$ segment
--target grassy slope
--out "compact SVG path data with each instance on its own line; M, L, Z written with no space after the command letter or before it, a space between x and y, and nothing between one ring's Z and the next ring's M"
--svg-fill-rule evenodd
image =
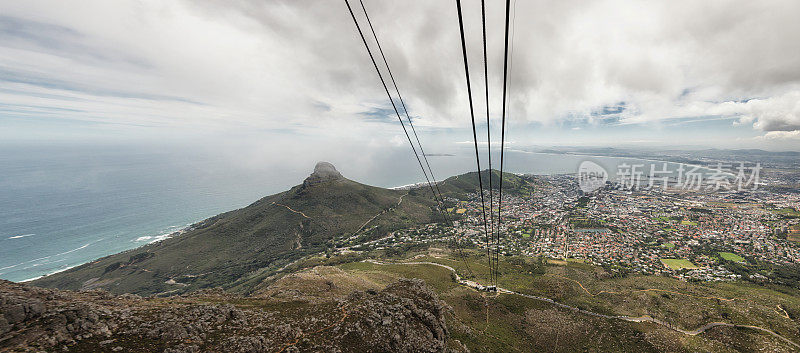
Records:
M149 295L174 290L183 291L212 286L230 285L252 273L265 274L307 254L323 251L330 239L353 232L374 215L389 207L394 206L405 192L374 187L343 179L324 183L305 188L299 186L285 192L263 198L249 206L214 217L204 222L200 227L181 236L111 256L35 281L34 285L67 289L78 289L88 284L120 293L127 292ZM378 218L370 225L382 225L386 227L402 227L430 221L432 217L432 201L408 194L397 209ZM308 218L289 210L281 205L303 212ZM171 278L180 284L166 284Z
M364 185L344 178L307 187L297 186L288 191L266 197L244 208L219 215L202 222L195 229L178 237L99 259L93 262L37 280L34 285L66 289L103 288L116 293L134 293L146 295L181 292L213 286L222 286L248 291L285 265L306 255L324 251L332 239L349 236L368 220L382 211L395 206L405 191L386 189ZM367 236L379 236L387 231L439 220L432 208L434 204L428 187L409 191L400 205L374 219L366 229ZM477 173L473 172L447 179L440 187L443 193L458 197L477 190ZM511 193L525 192L534 183L533 179L505 173L504 190ZM495 184L499 184L499 172L493 171ZM489 171L483 171L484 177L488 179Z
M350 273L373 282L387 283L396 277L423 278L454 310L455 315L449 323L453 337L463 342L474 352L545 351L606 351L635 352L658 351L735 351L748 352L767 347L776 351L791 351L791 347L768 335L747 329L716 328L697 336L687 336L653 324L625 322L592 317L558 308L550 304L515 296L503 295L488 300L490 316L487 327L485 300L481 294L454 284L447 269L426 265L403 265L383 266L365 263L347 263L339 266ZM601 268L581 263L565 262L544 267L544 274L531 273L529 267L505 261L501 263L500 286L520 292L548 297L563 303L606 314L637 316L648 315L670 322L682 328L694 329L708 322L718 321L755 325L771 329L800 343L800 291L785 287L771 288L745 283L689 283L670 278L654 276L631 276L624 278L612 278ZM470 257L470 265L480 281L486 277L486 268L481 262L483 258L475 254ZM414 260L438 262L457 268L462 273L467 273L462 263L448 258L422 257ZM731 301L699 297L736 298ZM778 305L790 315L787 319L778 309ZM578 280L591 294L569 279ZM666 291L637 291L643 289L660 289Z
M745 259L738 255L733 253L727 252L719 252L718 254L724 259L726 260L738 262L743 262L746 260Z
M661 262L672 269L677 270L686 268L687 269L691 269L698 268L693 264L689 260L681 258L676 259L672 258L661 258Z
M472 193L478 190L479 183L477 171L468 173L448 178L441 182L439 187L442 194L459 198L465 193ZM503 192L510 194L527 194L531 191L535 184L542 182L530 176L521 176L504 171L503 176ZM489 170L482 170L481 175L484 189L489 189L489 177L491 174L493 190L498 190L500 182L500 172L497 170L492 170L490 175Z

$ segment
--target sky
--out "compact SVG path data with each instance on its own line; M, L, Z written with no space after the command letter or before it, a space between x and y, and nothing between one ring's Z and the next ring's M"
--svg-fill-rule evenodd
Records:
M335 0L55 1L0 1L0 141L32 143L75 143L138 141L184 141L186 145L229 149L258 162L260 154L272 154L272 162L304 155L323 158L332 151L368 160L368 151L393 151L409 147L343 0ZM800 5L799 1L512 1L506 144L520 150L554 146L635 146L685 148L760 148L768 150L800 150ZM455 0L363 0L416 128L428 154L467 151L473 138ZM500 144L504 1L488 1L487 10L489 113L493 145ZM486 118L479 0L463 0L468 56L479 140L486 142ZM362 27L367 25L359 3L351 0Z

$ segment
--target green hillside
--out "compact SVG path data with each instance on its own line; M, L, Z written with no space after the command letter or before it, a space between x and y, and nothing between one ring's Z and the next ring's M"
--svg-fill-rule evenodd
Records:
M379 253L367 254L380 261L344 263L336 266L363 282L385 285L399 278L422 278L452 309L447 318L452 341L458 340L472 352L753 352L758 351L795 352L800 338L797 328L797 316L800 311L800 299L797 288L782 285L766 286L742 282L689 282L667 277L638 275L615 277L600 266L570 261L544 261L540 258L516 256L501 258L499 286L515 293L486 294L456 283L450 269L435 264L451 267L463 276L468 273L463 261L445 247L432 247L427 250L409 252L397 257L387 258ZM474 280L483 283L488 282L485 253L468 250L466 259L476 276ZM713 321L742 325L738 327L715 327L699 333L694 332L684 333L670 328L694 331ZM628 321L614 318L618 315L655 318L667 324ZM769 329L788 340L784 340L753 327ZM575 308L610 316L605 317L579 312ZM522 295L550 298L553 302L527 297Z
M71 289L103 288L116 293L134 293L146 295L181 292L215 286L236 287L246 291L249 287L284 266L306 255L324 251L336 238L347 238L372 218L366 229L386 231L437 220L429 195L405 195L409 191L384 189L361 184L344 178L334 170L335 174L321 177L317 171L304 182L288 191L265 197L244 208L219 215L194 225L191 230L179 236L132 250L109 256L81 266L37 280L33 284L38 286Z
M464 197L466 193L474 193L478 191L479 181L477 172L470 172L465 174L454 176L446 179L439 184L439 188L443 195L460 198ZM518 175L511 173L503 172L503 192L512 195L529 194L537 184L542 183L541 181L532 176L522 175ZM500 187L500 171L492 169L490 173L489 169L481 171L481 177L484 189L489 190L489 177L491 177L492 190L498 191Z

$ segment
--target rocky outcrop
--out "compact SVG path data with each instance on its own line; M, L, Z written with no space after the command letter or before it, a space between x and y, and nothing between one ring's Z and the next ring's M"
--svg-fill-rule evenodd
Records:
M231 352L317 351L336 352L444 352L447 343L448 333L444 317L447 308L421 280L400 280L379 291L371 290L354 292L345 298L315 303L275 301L262 297L244 297L217 290L203 290L190 295L164 298L143 298L133 295L116 296L103 291L65 291L37 288L5 281L0 281L0 350L28 351L55 350L61 351L188 352L222 351Z
M353 293L347 301L354 303L351 310L352 320L348 320L348 324L340 327L334 333L339 334L347 349L355 351L412 352L444 352L448 335L445 319L446 305L438 300L437 296L419 279L401 279L380 292L370 291Z
M334 180L338 180L344 178L336 169L331 163L322 161L317 163L312 174L304 180L303 187L308 187L317 184Z
M0 284L0 349L14 347L27 347L32 344L39 347L49 347L61 344L70 344L82 339L97 336L109 336L116 325L109 317L115 316L111 308L118 306L113 304L114 297L104 292L91 291L83 292L76 297L70 293L24 286L3 280Z

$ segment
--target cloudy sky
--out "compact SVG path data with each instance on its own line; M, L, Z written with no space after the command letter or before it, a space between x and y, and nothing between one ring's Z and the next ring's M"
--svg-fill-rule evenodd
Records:
M0 140L59 141L178 139L240 143L244 140L256 141L265 148L308 149L348 146L354 150L376 145L405 146L405 138L371 64L343 0L133 1L25 1L0 1ZM554 145L751 147L800 151L800 1L513 1L513 39L509 89L508 142L520 149ZM472 139L455 4L453 0L364 0L414 122L429 153L449 153ZM490 111L493 131L499 131L504 1L488 1ZM468 50L481 137L485 136L479 0L464 0Z

